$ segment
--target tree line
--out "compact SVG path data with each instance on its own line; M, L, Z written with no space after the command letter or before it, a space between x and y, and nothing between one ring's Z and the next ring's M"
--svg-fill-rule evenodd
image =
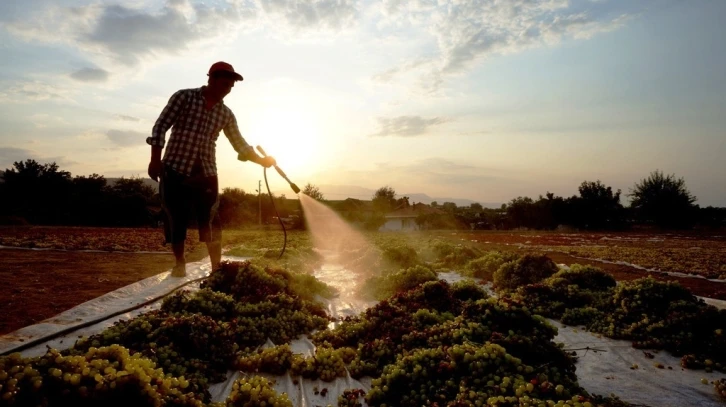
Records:
M615 190L599 181L585 181L578 187L578 195L560 197L548 192L535 199L528 197L517 197L497 208L485 208L478 204L459 206L452 202L432 203L425 206L436 210L421 211L415 221L420 229L555 229L562 226L590 230L622 230L638 225L648 225L665 229L687 229L695 227L724 227L726 223L726 208L699 207L694 196L687 190L684 179L656 171L634 185L629 195L631 204L625 207L621 201L622 191ZM111 181L100 175L73 176L55 163L43 164L30 159L16 162L0 175L0 224L72 225L79 226L158 226L163 218L159 196L155 189L141 178L122 178ZM270 198L267 194L250 193L238 188L225 188L220 195L219 214L224 227L232 228L277 222L276 216L287 219L291 227L305 227L299 201L281 195ZM385 223L387 213L414 205L407 196L398 196L392 186L379 187L369 201L350 199L334 202L327 201L317 186L307 183L302 192L315 199L325 202L347 220L367 229L376 230Z
M158 191L141 178L124 178L109 180L102 175L72 176L70 172L61 170L56 163L41 164L33 159L13 163L13 168L7 169L0 175L0 224L15 224L122 227L159 226L164 216ZM236 188L226 188L220 196L219 213L224 226L233 227L259 224L261 219L268 223L275 214L272 201L266 196L259 197ZM280 216L289 216L294 210L284 195L273 197Z
M684 179L656 170L647 177L635 183L629 195L630 203L627 207L621 202L622 192L604 184L600 181L583 181L578 188L578 194L570 197L561 197L549 192L535 199L520 196L496 208L486 208L477 203L466 206L458 206L453 202L432 202L429 206L436 208L437 212L424 211L415 218L419 229L464 229L469 228L507 230L521 228L544 230L551 230L564 227L587 230L625 230L637 226L664 229L721 228L726 227L726 208L712 207L702 208L695 203L696 199L686 187ZM387 186L377 189L372 198L373 213L385 213L412 206L407 196L398 197L393 188ZM319 191L315 191L319 200L323 198Z

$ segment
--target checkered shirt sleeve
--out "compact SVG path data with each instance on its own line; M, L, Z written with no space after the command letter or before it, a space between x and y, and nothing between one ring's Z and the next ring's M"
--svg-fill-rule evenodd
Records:
M157 120L152 130L152 136L146 139L147 143L152 146L165 147L165 138L166 132L170 129L185 106L187 102L188 91L184 90L180 90L173 94Z

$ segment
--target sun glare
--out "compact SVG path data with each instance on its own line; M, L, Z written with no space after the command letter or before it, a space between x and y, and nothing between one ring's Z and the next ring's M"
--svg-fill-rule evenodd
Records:
M319 128L316 124L314 118L301 107L292 108L285 106L274 107L270 105L254 123L254 133L267 153L275 157L279 166L287 172L289 170L295 173L303 171L310 172L319 160L321 151Z

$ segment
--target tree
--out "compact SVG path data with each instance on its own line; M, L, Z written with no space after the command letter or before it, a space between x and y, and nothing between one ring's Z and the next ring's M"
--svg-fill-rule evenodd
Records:
M457 207L456 203L452 202L445 202L442 204L442 208L443 210L452 214L456 212L457 208Z
M149 208L150 203L155 194L154 188L144 182L145 180L137 177L127 178L122 177L112 184L106 187L106 191L109 201L109 212L112 216L110 219L114 225L121 226L141 226L153 224L155 218Z
M71 198L71 176L70 172L60 170L55 162L48 164L41 164L34 160L28 159L24 161L14 162L13 168L5 170L3 175L4 185L4 197L2 205L2 209L5 214L23 217L31 223L49 224L66 222Z
M580 194L580 197L573 197L568 201L572 223L579 227L589 229L616 229L621 228L624 224L624 209L620 201L621 190L613 192L612 188L601 183L598 179L596 182L583 181L578 189Z
M657 169L646 178L635 184L629 195L632 199L631 206L641 220L652 223L663 228L687 228L693 225L694 217L698 207L693 204L697 199L687 189L683 178L676 178L674 174L666 175Z
M248 225L256 225L258 222L258 198L256 194L250 194L239 188L224 188L222 192L219 196L219 206L218 211L221 223L223 227L231 227L236 228Z
M110 217L107 209L108 201L105 194L107 182L104 176L95 173L89 176L75 176L72 181L73 188L72 211L71 209L73 224L82 225L100 226Z
M411 206L409 199L410 199L407 195L402 197L395 200L395 205L394 209L399 208L406 208Z
M304 187L302 191L302 193L318 201L324 201L324 196L317 186L313 184L307 183Z
M376 211L385 213L391 211L396 207L396 193L393 188L388 186L384 186L375 191L374 195L372 199L373 206Z
M138 195L148 200L152 198L155 194L154 188L147 184L144 179L136 177L126 178L122 177L114 181L116 182L109 186L110 191L121 196L133 196Z

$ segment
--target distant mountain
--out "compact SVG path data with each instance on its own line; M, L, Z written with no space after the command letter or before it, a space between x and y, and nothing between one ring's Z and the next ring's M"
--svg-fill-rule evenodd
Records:
M446 202L452 202L459 206L468 206L474 203L479 203L486 208L497 208L501 207L501 203L481 202L468 199L445 197L430 197L426 194L422 193L406 193L397 195L402 196L409 196L409 203L421 203L430 204L435 201L440 205Z

